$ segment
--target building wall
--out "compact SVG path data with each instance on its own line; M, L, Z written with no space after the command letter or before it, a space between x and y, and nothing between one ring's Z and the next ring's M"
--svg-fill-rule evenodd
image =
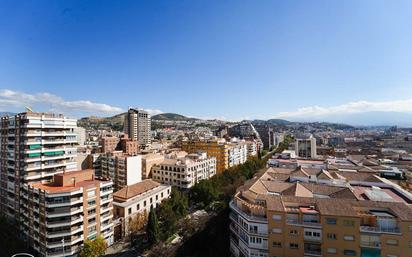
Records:
M127 167L125 172L126 176L126 185L132 185L142 181L142 165L141 156L129 156L131 157L127 157L126 162Z
M182 150L191 153L196 153L200 151L206 152L208 157L216 157L217 167L217 173L223 172L225 170L229 168L229 159L228 144L221 144L217 142L213 141L205 142L207 141L182 141Z

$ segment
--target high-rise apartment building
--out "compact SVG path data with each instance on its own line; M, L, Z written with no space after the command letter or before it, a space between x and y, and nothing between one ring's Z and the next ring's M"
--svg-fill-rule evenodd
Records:
M93 170L83 170L79 171L73 171L54 175L52 182L46 183L36 183L23 185L25 189L22 198L22 231L27 237L30 247L34 250L41 256L71 256L75 254L79 251L80 247L86 239L94 239L98 236L102 236L110 246L113 242L113 208L112 204L113 196L112 182L108 180L96 179Z
M11 116L1 117L0 156L1 167L0 170L1 184L0 193L1 198L0 205L1 213L6 216L9 220L19 224L21 220L21 198L24 191L23 185L26 183L36 183L51 180L53 175L76 169L77 165L75 158L77 150L75 146L77 143L76 133L73 131L77 128L76 120L67 118L62 115L44 113L26 112Z
M131 108L127 112L124 123L124 133L128 134L129 138L135 141L138 141L141 146L145 147L151 144L151 119L150 115L147 111Z

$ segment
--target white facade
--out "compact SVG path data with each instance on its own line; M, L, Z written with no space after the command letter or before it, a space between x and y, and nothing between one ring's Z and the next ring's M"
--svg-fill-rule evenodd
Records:
M183 158L175 159L166 159L161 163L152 167L153 172L152 178L156 181L185 189L187 189L193 186L201 180L210 178L216 174L216 157L207 157L206 153L199 154L190 154Z
M237 142L239 143L230 143L228 148L229 166L230 167L231 167L245 163L247 161L248 153L248 148L246 143L242 142Z
M132 185L136 183L141 182L142 176L142 161L140 155L134 156L130 156L126 155L121 152L114 152L112 153L104 154L100 155L98 160L99 164L99 174L103 177L109 178L113 180L116 191L128 185Z
M241 256L254 257L268 257L268 225L267 220L259 217L253 217L244 212L237 207L234 202L230 202L230 207L231 211L230 216L231 221L230 228L231 235L230 244L230 249L232 254L237 257ZM279 233L281 232L275 231L270 232L273 233Z
M126 179L126 185L132 185L138 183L142 181L142 162L141 157L142 156L138 155L136 156L132 156L126 157L126 173L125 171Z
M316 146L317 148L316 142L316 138L311 135L309 137L305 138L297 138L295 142L295 150L296 156L303 158L316 158L317 156L317 151Z
M114 211L116 220L121 221L125 230L123 234L127 234L129 232L127 230L129 221L133 218L140 213L144 213L148 214L151 208L155 208L164 200L170 197L171 191L171 185L166 185L158 184L157 186L153 187L148 190L133 196L127 199L123 199L116 197L115 193L113 204L114 206ZM142 186L148 181L146 180L143 181L129 187L137 187Z

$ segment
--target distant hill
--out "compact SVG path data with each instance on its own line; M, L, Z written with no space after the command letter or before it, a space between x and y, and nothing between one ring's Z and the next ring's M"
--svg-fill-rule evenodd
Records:
M291 122L286 120L280 119L270 119L268 120L254 120L250 122L255 125L289 125L293 123Z
M111 117L97 117L95 116L85 117L78 120L78 125L85 128L96 129L110 129L110 128L114 130L119 131L123 130L124 119L126 115L126 111L125 113L121 113ZM159 114L152 116L152 121L156 122L157 121L162 121L166 120L171 121L194 121L199 119L194 118L190 118L179 114L171 113L162 113L164 114Z
M152 116L152 120L156 121L161 120L179 121L190 121L199 120L199 119L187 117L179 114L171 113L161 113L163 114L159 114Z
M7 116L14 116L15 114L16 113L8 112L0 112L0 117Z
M123 127L124 120L126 113L121 113L111 117L97 117L95 116L85 117L78 120L78 126L86 128L94 129L105 128L110 128L114 130L120 131L124 128Z

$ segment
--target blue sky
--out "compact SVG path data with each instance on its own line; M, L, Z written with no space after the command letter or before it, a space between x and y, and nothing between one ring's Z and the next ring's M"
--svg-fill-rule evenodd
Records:
M77 117L91 115L108 116L134 106L166 112L174 112L197 117L214 117L230 119L280 117L289 119L316 118L351 112L382 111L412 112L412 1L347 0L343 1L152 1L0 1L0 111L21 111L26 104L39 111L61 111Z

